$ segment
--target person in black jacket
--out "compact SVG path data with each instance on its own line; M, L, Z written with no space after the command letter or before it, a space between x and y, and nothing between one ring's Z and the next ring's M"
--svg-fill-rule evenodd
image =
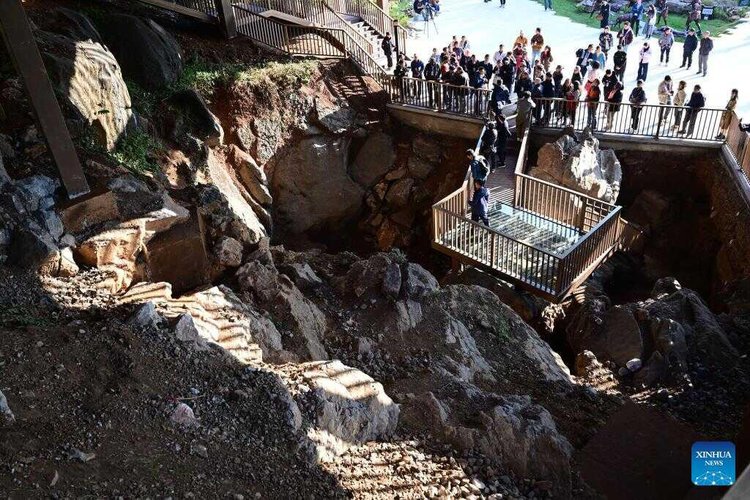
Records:
M622 45L618 45L617 50L613 56L614 73L620 82L624 82L624 78L627 61L627 52L623 49Z
M543 124L546 126L551 120L552 100L555 96L555 85L552 79L552 73L546 73L545 78L541 85L542 95L541 97L545 98L542 105L543 113Z
M514 72L514 67L509 58L503 59L500 71L500 76L502 80L504 85L509 89L513 88Z
M532 89L533 83L529 76L525 71L521 71L518 79L515 84L514 92L520 100L522 96L525 92L531 93Z
M500 113L496 117L496 125L497 137L495 150L496 152L496 168L506 168L506 158L507 141L512 136L508 126L506 117Z
M408 68L405 59L399 58L394 69L394 73L393 73L396 78L396 85L397 91L402 102L406 102L407 93L406 84L407 83L405 79L408 73Z
M687 34L684 41L683 46L683 58L680 68L684 68L687 64L687 69L691 68L693 55L698 46L698 39L694 30L690 29Z
M622 100L623 99L622 84L615 80L613 84L606 91L605 96L605 100L607 103L607 116L606 131L610 131L612 127L612 123L615 116L619 111Z
M609 20L611 12L611 6L607 0L603 0L599 8L599 12L598 16L600 21L600 28L604 28L609 26Z
M393 66L393 56L394 44L393 44L391 35L388 31L381 43L381 47L385 56L387 60L387 69L390 70Z
M489 121L485 124L485 128L480 140L480 154L487 160L490 171L490 173L494 172L496 165L496 145L498 136L495 122Z
M437 82L438 82L440 74L440 67L434 58L430 58L424 69L424 75L428 91L429 105L434 108L441 108L441 93Z
M701 91L701 86L696 84L687 104L686 112L683 123L682 128L678 133L681 134L686 134L686 126L688 126L687 135L692 135L699 111L705 106L705 98Z
M500 114L501 108L511 102L509 89L504 85L500 79L496 79L493 88L491 96L491 107L496 116Z
M638 128L640 114L643 106L647 100L645 92L643 88L643 80L638 80L637 85L631 92L629 99L631 106L631 113L632 123L630 133L635 132Z

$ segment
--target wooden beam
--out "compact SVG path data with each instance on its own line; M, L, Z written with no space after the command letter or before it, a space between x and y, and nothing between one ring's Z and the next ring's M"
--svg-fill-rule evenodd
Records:
M226 38L230 39L237 36L237 27L231 0L215 0L216 7L220 24Z
M208 14L192 8L182 6L173 2L166 0L138 0L144 3L168 10L209 23L214 23L217 21L217 17Z
M69 198L75 198L90 192L85 176L40 54L29 22L26 16L21 0L0 0L0 25L8 51L27 90L35 115L53 158L56 164Z

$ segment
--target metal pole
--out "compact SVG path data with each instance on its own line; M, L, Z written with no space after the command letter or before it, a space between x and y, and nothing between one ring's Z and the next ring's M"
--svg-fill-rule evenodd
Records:
M400 28L398 22L394 20L393 25L393 37L395 41L396 54L396 58L398 61L398 56L400 52L399 35L399 30Z
M36 117L70 199L89 193L89 187L60 108L37 46L29 21L26 16L21 0L1 0L0 5L0 25L6 46L17 71L24 83Z

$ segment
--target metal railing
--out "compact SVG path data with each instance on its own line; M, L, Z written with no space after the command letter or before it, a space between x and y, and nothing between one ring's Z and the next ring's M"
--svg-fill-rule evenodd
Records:
M361 46L349 33L347 29L331 28L320 26L303 26L277 21L256 13L241 5L233 5L238 32L269 47L293 56L303 56L341 58L349 58L358 65L362 72L372 77L382 85L387 79L387 74L372 57L367 49Z
M392 103L407 105L425 109L476 118L486 119L491 117L491 91L485 88L476 88L464 86L460 86L439 82L407 77L397 77L393 75L388 75L384 83L384 88L391 98Z
M359 17L376 31L379 35L384 36L386 33L394 31L394 20L384 11L370 0L326 0L329 5L336 11L343 14L354 15ZM406 30L398 30L395 36L399 37L398 44L401 51L406 52Z
M535 98L536 107L533 112L534 127L561 129L569 125L578 131L588 127L599 133L606 133L657 138L675 138L714 142L723 142L723 139L717 138L721 117L725 110L709 108L694 109L682 106L660 105L647 105L635 106L628 103L612 104L605 102L570 101L556 98Z
M180 14L210 22L214 22L218 20L218 14L216 0L139 0L140 2L164 9L173 11Z
M433 246L455 257L487 267L551 300L561 300L587 278L600 263L619 247L622 228L620 214L620 207L529 176L524 173L528 157L529 132L527 128L521 143L515 171L516 189L513 208L530 214L534 224L559 224L582 236L563 253L548 251L468 219L468 204L471 194L473 181L469 168L460 187L433 205ZM475 151L479 151L481 136Z

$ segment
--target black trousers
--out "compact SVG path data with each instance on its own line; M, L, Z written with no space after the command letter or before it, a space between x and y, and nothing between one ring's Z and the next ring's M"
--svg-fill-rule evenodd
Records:
M683 53L682 66L688 65L687 66L688 69L692 65L693 51L683 51Z
M660 62L664 62L665 57L666 55L666 61L668 64L671 48L672 47L662 47L661 50L660 58Z
M392 68L393 64L393 59L392 54L388 54L388 52L385 56L387 60L387 67L388 69Z

